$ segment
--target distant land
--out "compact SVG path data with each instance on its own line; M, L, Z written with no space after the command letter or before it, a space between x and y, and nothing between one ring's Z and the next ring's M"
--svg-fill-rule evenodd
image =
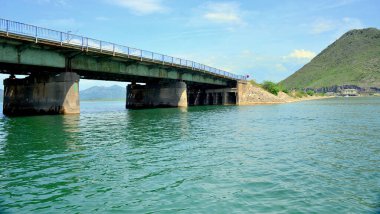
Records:
M113 86L108 87L100 86L96 86L83 90L79 92L81 101L82 100L111 100L126 99L126 89L127 88L115 85Z
M336 90L337 86L349 86L349 88L355 88L360 91L373 90L377 91L380 90L380 30L373 28L366 28L368 29L354 30L349 31L342 36L319 54L307 64L286 79L280 82L286 89L318 89L323 92L332 91Z
M115 85L108 87L96 86L80 91L80 99L83 100L111 100L126 99L126 90L125 88L120 86ZM3 95L4 91L0 88L0 102L4 101L3 100Z

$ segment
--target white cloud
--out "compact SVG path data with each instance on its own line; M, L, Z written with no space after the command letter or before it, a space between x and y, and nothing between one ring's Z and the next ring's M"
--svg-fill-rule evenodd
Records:
M311 31L314 34L318 34L330 31L334 29L335 29L336 25L335 22L334 22L330 20L320 19L318 20L317 20L313 23Z
M34 23L38 26L45 27L54 29L58 29L63 30L61 29L73 31L70 33L79 33L76 31L78 31L77 29L82 26L82 24L77 22L75 19L71 18L64 18L60 19L43 19L36 22L38 23Z
M355 18L345 17L344 18L336 20L326 19L317 19L311 26L311 33L314 34L320 34L322 33L335 31L339 34L341 34L349 30L354 29L363 28L364 26L360 20Z
M204 5L202 9L203 10L205 11L202 16L205 20L216 23L227 24L236 25L240 25L245 24L241 15L245 13L240 9L240 4L233 2L222 2L224 3L209 2Z
M124 7L130 10L134 13L138 15L144 15L156 13L161 13L165 12L169 9L163 5L162 0L110 0L110 2L119 6Z
M281 72L287 72L288 70L283 64L277 63L279 64L275 64L275 70Z
M37 0L37 3L42 4L53 4L57 6L63 6L67 5L67 4L66 0Z
M316 54L314 52L302 49L297 49L293 50L286 58L304 59L306 59L310 60L316 56Z
M364 26L362 22L359 19L347 17L344 17L341 21L338 29L341 31L346 31L354 29L364 28Z
M95 20L100 21L106 21L110 20L110 18L103 16L99 16L95 17Z

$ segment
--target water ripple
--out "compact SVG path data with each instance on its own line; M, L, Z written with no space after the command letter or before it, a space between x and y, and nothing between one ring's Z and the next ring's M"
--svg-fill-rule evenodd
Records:
M181 109L156 109L133 111L125 110L122 102L103 103L99 102L82 103L82 114L74 116L52 116L13 118L0 117L0 212L11 213L85 213L93 212L104 213L112 212L133 213L253 213L269 212L274 213L364 213L380 211L380 122L380 98L359 98L355 99L332 99L279 105L228 107L210 106Z

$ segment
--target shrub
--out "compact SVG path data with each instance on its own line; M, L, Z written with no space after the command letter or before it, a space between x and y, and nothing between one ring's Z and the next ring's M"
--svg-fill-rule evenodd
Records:
M298 98L301 98L307 95L304 91L300 91L296 90L298 91L294 91L294 96Z
M260 86L260 84L259 84L254 80L249 80L249 83L254 86Z
M313 90L308 90L306 91L307 95L312 96L315 94Z
M264 81L262 85L263 88L269 92L275 95L278 95L278 93L280 90L280 89L279 85L270 81Z
M290 93L288 89L282 89L283 92L287 94L289 94Z
M325 96L325 93L315 93L316 96Z

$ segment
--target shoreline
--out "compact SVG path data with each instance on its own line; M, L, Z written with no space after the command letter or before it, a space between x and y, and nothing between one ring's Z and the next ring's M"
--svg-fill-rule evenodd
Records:
M280 101L270 101L252 102L246 102L238 104L238 105L242 106L259 105L264 105L281 104L293 103L297 102L308 101L316 100L327 99L335 98L335 96L319 96L315 97L311 97L297 98L293 98L288 100Z

